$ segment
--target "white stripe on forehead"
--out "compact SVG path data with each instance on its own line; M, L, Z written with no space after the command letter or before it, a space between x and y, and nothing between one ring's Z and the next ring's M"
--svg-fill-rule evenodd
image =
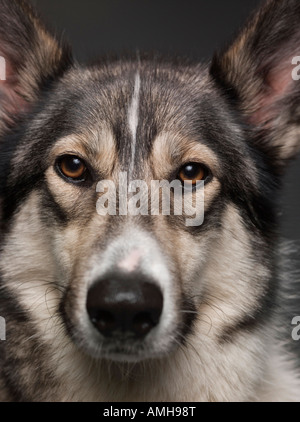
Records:
M139 114L138 116L139 106L140 84L140 75L138 71L135 76L135 82L134 91L132 99L130 106L128 110L128 122L132 137L132 148L130 168L129 173L132 174L133 169L134 165L136 149L136 136L138 124Z

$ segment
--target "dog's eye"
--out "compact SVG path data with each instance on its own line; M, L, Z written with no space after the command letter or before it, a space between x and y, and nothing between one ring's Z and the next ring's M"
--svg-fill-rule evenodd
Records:
M62 175L69 179L71 179L75 181L84 181L87 171L86 165L82 159L76 156L70 155L66 155L64 156L59 158L57 162L57 166Z
M208 172L207 168L203 165L199 163L188 163L183 166L180 170L178 177L182 182L186 182L192 185L197 185L195 184L199 181L204 181L208 176Z

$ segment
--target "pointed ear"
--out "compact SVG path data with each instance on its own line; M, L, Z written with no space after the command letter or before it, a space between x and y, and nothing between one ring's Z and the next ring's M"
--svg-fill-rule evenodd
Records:
M233 100L244 115L247 123L255 129L256 136L254 142L272 158L274 164L279 168L284 166L285 162L294 156L300 148L300 78L297 73L300 68L296 66L300 61L300 0L269 0L250 20L230 47L221 53L214 56L210 71L211 75L223 88L223 92Z
M41 23L37 15L27 1L21 0L0 0L0 133L13 123L16 117L29 109L39 96L40 91L61 75L71 64L72 60L68 48L59 44L49 33Z

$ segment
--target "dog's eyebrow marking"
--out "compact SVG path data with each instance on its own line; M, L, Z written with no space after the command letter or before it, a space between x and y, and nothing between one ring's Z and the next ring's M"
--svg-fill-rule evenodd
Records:
M132 138L131 161L129 173L132 174L132 173L134 166L135 157L136 151L136 136L138 124L139 117L138 112L139 107L140 85L141 87L140 75L138 71L135 76L135 82L134 91L132 99L130 106L128 110L128 122Z

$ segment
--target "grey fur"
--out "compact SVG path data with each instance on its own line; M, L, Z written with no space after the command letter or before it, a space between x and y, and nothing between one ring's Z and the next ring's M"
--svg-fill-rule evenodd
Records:
M297 309L287 293L286 285L293 285L292 277L282 276L277 255L282 256L277 230L275 199L280 186L280 174L299 148L299 123L294 105L299 99L298 88L286 78L291 68L278 60L282 51L293 53L299 36L300 6L296 0L268 1L229 48L216 56L209 67L177 59L144 57L102 61L91 67L74 64L67 47L59 45L42 26L27 2L0 0L0 27L4 21L21 28L17 33L0 30L0 45L10 67L9 80L0 86L0 107L2 111L0 162L1 236L0 267L0 313L7 321L7 340L0 343L0 398L9 401L297 401L300 397L298 357L294 349L289 318ZM130 177L148 181L176 178L181 165L196 160L204 164L210 172L205 187L205 222L198 228L185 227L183 216L100 217L96 211L96 182L107 178L117 182L120 171L129 171ZM164 308L159 325L143 340L122 339L109 341L101 336L89 321L86 310L87 291L100 276L113 272L135 249L141 252L138 270L152 278L164 294ZM57 168L57 157L70 152L83 158L91 173L85 183L75 184L62 177ZM26 40L25 49L31 49L30 59L14 46L22 37ZM269 45L265 43L265 30L274 31L270 21L278 25L279 31L271 34ZM258 67L256 50L260 59Z

